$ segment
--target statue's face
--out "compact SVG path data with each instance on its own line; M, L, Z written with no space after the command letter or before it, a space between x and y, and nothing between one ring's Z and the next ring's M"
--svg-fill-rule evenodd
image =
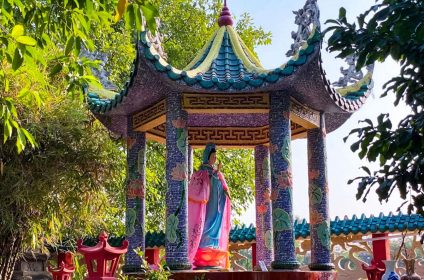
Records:
M211 154L209 158L209 163L210 165L214 165L216 162L216 153L211 153Z

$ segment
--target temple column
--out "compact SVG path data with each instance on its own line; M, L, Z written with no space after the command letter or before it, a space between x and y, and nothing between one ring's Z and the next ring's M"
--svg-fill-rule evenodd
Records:
M320 128L310 129L307 133L308 161L309 193L310 225L311 247L311 262L308 267L312 270L333 270L334 266L331 261L330 219L329 212L328 189L325 138L326 134L324 114L321 114L320 123Z
M260 145L255 147L255 189L256 197L255 195L256 209L256 256L258 261L263 261L267 266L271 265L273 258L272 224L271 203L271 185L270 162L269 148L266 146Z
M168 184L168 190L166 196L166 236L165 240L166 258L167 264L171 270L181 270L190 269L191 265L188 260L188 240L187 187L187 177L188 173L187 162L188 151L187 140L188 137L187 126L188 113L182 109L182 95L179 93L171 93L167 98L166 131L166 150L167 154L166 163L166 176Z
M188 161L187 159L188 163L188 178L191 178L191 176L193 173L193 151L194 153L192 146L190 145L188 145Z
M272 269L297 269L301 265L296 261L295 248L295 241L293 225L292 200L292 185L291 162L291 138L290 113L290 95L286 92L271 92L270 97L269 129L271 167L271 180L272 216L274 243L274 260L272 263Z
M127 155L127 170L126 203L126 237L129 242L129 246L125 258L124 272L136 272L141 270L141 260L134 251L135 248L141 248L144 253L145 247L145 232L144 228L145 224L145 176L146 154L146 138L144 132L136 132L132 131L131 116L128 121Z

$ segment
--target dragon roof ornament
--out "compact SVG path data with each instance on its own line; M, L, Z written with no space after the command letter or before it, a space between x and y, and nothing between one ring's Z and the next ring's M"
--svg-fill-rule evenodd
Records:
M357 56L353 55L350 55L345 58L346 63L347 62L348 66L347 68L341 67L340 66L340 71L342 75L342 77L340 77L338 81L332 83L333 86L338 87L345 87L358 82L364 78L364 74L362 70L357 71L356 68ZM373 72L374 65L368 65L367 68L368 72Z
M161 26L161 22L159 18L157 17L155 18L156 24L156 28L155 33L153 36L152 32L148 31L147 36L150 42L153 46L154 48L161 57L166 60L168 59L168 56L163 47L162 44L164 38L162 34L159 31ZM143 19L143 26L146 27L146 24L144 16Z
M91 52L85 48L82 48L80 56L81 57L85 58L92 61L100 61L99 65L96 67L98 68L92 67L91 70L93 74L99 81L103 87L104 89L112 91L117 91L118 87L113 83L109 80L110 73L104 69L108 61L108 55L102 52L96 51Z
M312 33L314 29L320 30L320 14L319 9L317 4L317 0L307 0L303 8L293 12L295 15L295 22L298 26L298 32L292 31L291 36L294 41L286 55L288 57L294 56L296 54Z

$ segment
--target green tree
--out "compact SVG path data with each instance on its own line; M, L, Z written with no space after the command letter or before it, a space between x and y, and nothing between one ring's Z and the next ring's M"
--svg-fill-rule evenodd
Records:
M156 12L152 5L144 1L135 1L129 4L124 0L119 0L116 14L114 1L49 1L30 0L23 3L19 0L3 0L0 9L0 120L0 132L2 136L0 147L0 254L0 279L10 280L15 262L22 250L43 246L46 242L52 244L66 237L82 236L88 234L97 234L99 230L104 228L117 233L123 232L122 192L116 191L122 188L125 173L125 158L121 144L110 140L109 134L90 114L85 105L82 87L88 83L99 84L90 69L98 65L100 61L91 61L81 55L81 49L92 50L103 47L107 50L108 46L100 45L92 34L101 29L104 34L113 34L132 26L141 30L141 25L135 25L140 22L142 11L150 24ZM125 17L129 24L121 24L120 17ZM29 143L33 149L25 148Z
M23 72L28 73L34 80L24 79L25 84L21 84L23 93L40 102L39 92L32 89L32 83L48 85L53 78L60 73L64 74L67 85L66 91L72 95L83 98L81 88L88 83L97 83L96 79L91 75L90 68L95 67L97 63L80 57L81 49L92 51L96 48L92 35L92 31L100 29L109 33L114 23L120 20L123 15L126 19L126 27L141 31L141 15L145 16L148 26L154 30L155 24L154 17L158 15L156 9L146 0L136 0L131 3L126 0L118 0L116 16L112 17L117 3L111 0L97 0L93 1L73 0L49 0L45 1L35 0L30 0L23 2L19 0L2 0L0 10L0 47L0 93L0 125L4 126L3 143L9 140L14 133L18 154L24 149L28 141L35 148L36 141L21 123L21 119L16 108L15 100L8 96L14 75ZM40 53L44 51L48 53L50 49L54 49L57 45L61 51L47 59ZM44 76L37 73L39 68L48 69L48 75ZM11 68L12 72L7 71Z
M332 33L328 41L330 51L339 51L342 58L352 54L358 57L356 66L358 70L366 65L385 61L389 56L400 64L400 72L397 76L389 78L384 87L385 92L381 95L396 94L395 106L402 102L411 108L412 113L403 118L397 126L392 124L388 114L381 114L375 123L369 119L363 120L364 126L351 131L350 135L357 135L358 139L351 147L352 151L357 151L360 158L373 162L378 162L380 168L372 172L368 167L361 167L367 174L348 182L359 181L358 186L357 198L365 201L370 190L374 187L380 201L388 200L394 189L398 188L401 198L406 201L401 206L408 204L408 213L415 211L424 215L424 114L423 110L424 96L424 2L420 0L381 0L357 17L357 23L349 23L346 18L346 10L341 7L338 19L326 21L333 25L326 30ZM413 199L409 203L408 194Z
M125 176L125 155L119 144L112 141L107 132L98 121L94 120L82 103L63 94L43 97L43 111L34 106L26 107L20 114L29 132L36 137L38 145L37 149L26 149L17 156L14 144L10 141L1 146L1 155L5 160L0 182L0 233L0 279L10 279L13 265L21 250L43 246L45 242L53 245L66 237L83 236L87 234L96 235L101 228L116 232L122 229L122 225L115 222L123 219L123 212L117 203L121 194L115 191L123 184Z

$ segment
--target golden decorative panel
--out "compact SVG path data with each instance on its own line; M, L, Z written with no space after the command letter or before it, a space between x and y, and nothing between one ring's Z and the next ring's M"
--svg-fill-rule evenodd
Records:
M210 142L214 143L221 146L232 147L253 147L257 145L268 144L269 140L269 126L265 126L261 127L188 127L188 138L189 144L195 147L199 146L203 146ZM164 123L148 131L148 138L159 142L164 143L166 136L166 125ZM292 139L296 139L305 136L306 132L305 128L293 122L291 123Z
M290 112L290 118L292 121L297 123L308 129L320 127L320 113L307 107L302 105L296 101L292 99L291 101Z
M165 121L166 117L166 113L167 107L165 99L156 104L134 115L132 119L132 125L134 130L142 131L146 131L159 125Z
M249 113L268 112L269 108L269 98L268 94L194 94L184 94L183 103L183 107L190 113L209 113L213 112L220 113L234 113L234 109L238 112L243 111Z

